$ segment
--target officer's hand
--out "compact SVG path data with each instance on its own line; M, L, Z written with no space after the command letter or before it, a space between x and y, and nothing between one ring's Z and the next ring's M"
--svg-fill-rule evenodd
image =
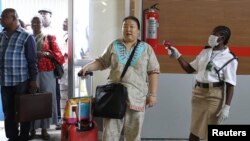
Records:
M222 124L229 116L229 114L230 106L228 105L226 105L218 112L217 117L219 117L218 122L218 124Z

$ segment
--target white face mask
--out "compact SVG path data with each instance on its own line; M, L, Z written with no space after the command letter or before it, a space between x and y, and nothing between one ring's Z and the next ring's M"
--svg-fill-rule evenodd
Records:
M209 46L213 47L212 48L218 45L219 43L217 41L219 37L214 35L210 35L208 41Z

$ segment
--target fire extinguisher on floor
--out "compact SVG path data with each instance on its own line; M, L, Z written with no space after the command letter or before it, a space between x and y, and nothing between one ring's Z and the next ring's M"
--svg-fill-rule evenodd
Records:
M158 45L158 36L159 20L159 12L158 14L159 9L156 6L159 4L157 3L156 3L149 8L144 10L143 29L143 40L152 46L154 50L156 50Z

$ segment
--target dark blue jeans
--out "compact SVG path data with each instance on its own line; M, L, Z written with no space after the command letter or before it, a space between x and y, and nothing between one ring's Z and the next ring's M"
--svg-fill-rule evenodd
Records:
M30 122L21 122L19 125L19 123L15 121L15 99L15 95L20 94L27 94L28 92L28 81L26 81L14 86L1 86L2 104L3 105L4 121L6 137L10 139L11 140L17 140L17 138L22 141L28 141L29 135L30 126ZM20 134L18 128L20 124Z

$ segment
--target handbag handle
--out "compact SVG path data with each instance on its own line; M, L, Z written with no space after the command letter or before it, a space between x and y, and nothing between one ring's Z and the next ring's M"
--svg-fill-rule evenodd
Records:
M137 47L141 41L138 39L136 44L132 52L129 57L128 61L127 61L125 66L121 75L120 80L121 81L125 74L127 70L130 65L132 59L134 55L135 51Z
M49 47L49 48L52 52L52 44L51 39L51 35L48 35L46 36L48 41ZM49 59L54 63L55 65L55 63L60 64L54 57L52 54L53 57Z

